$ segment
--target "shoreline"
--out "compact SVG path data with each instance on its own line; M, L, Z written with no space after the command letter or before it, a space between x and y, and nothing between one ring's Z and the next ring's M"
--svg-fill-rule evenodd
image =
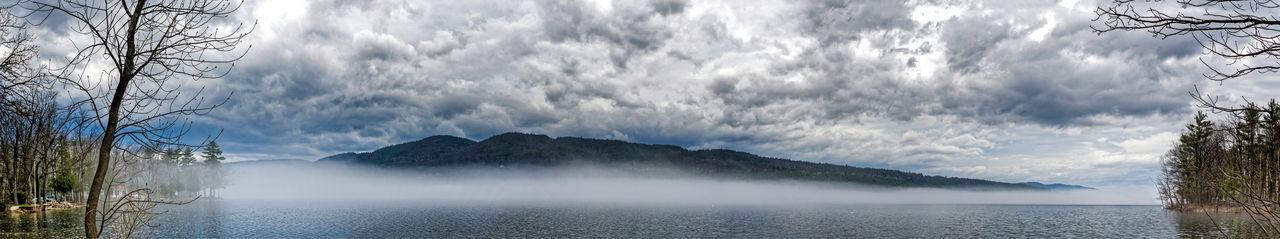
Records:
M35 213L57 211L70 209L81 208L85 206L85 205L81 203L59 202L52 202L43 204L29 205L30 209L24 209L20 205L6 206L8 207L3 209L8 213L15 213L13 214L22 213Z
M1249 213L1242 208L1237 206L1221 205L1216 206L1198 205L1192 205L1176 208L1166 208L1166 210L1181 212L1208 213L1220 213L1241 214L1245 214Z

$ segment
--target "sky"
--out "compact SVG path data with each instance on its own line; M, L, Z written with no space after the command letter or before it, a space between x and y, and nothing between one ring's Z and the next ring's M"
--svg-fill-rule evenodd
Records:
M478 140L506 132L615 139L652 144L670 144L695 149L722 148L781 158L1012 182L1031 181L1077 184L1106 188L1151 188L1161 157L1197 108L1188 94L1195 87L1228 99L1265 99L1280 91L1280 82L1258 75L1219 83L1204 80L1205 66L1222 60L1202 55L1200 45L1190 38L1157 39L1144 32L1114 32L1100 35L1091 30L1096 2L1088 0L1045 1L925 0L901 1L861 0L793 1L749 0L526 1L518 0L430 1L248 0L234 18L258 24L244 44L253 46L224 78L192 83L213 97L234 93L230 102L207 115L192 118L196 134L220 134L218 142L232 161L263 159L315 159L340 152L363 151L435 135L452 135ZM66 38L66 31L51 30L38 37L51 42ZM41 51L48 56L71 51L55 45Z

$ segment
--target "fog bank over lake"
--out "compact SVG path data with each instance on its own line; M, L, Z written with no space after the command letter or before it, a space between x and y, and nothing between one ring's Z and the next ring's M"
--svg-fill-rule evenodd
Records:
M1150 205L1158 203L1149 192L1128 190L1121 192L1106 190L1042 191L974 191L922 188L888 188L837 183L725 179L698 177L690 174L658 169L646 170L646 175L593 167L572 167L552 169L506 169L413 170L385 169L329 164L291 163L254 163L232 166L228 176L230 184L218 194L225 199L238 200L337 201L427 201L511 204L580 203L605 204L758 205L851 204L1034 204L1095 205Z

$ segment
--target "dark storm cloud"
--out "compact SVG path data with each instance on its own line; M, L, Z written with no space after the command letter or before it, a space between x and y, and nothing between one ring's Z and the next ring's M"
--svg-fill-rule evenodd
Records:
M1012 36L1008 24L1003 24L993 17L965 17L947 23L941 40L948 44L946 51L947 66L953 71L961 73L971 73L982 70L979 64L986 56L989 50L997 46L999 42Z
M1094 34L1088 30L1089 13L1062 8L1051 2L948 2L945 6L962 8L956 17L922 21L918 4L939 4L928 1L680 1L318 1L282 3L299 13L264 8L276 1L248 1L247 13L258 14L262 25L253 42L254 48L214 90L236 93L233 101L199 123L228 129L224 136L228 149L257 157L314 158L332 153L365 150L442 133L478 139L509 131L617 139L695 147L731 148L778 157L945 173L951 176L991 176L990 172L1024 170L1027 176L1057 170L1000 161L963 164L963 160L988 159L987 150L1004 146L994 140L1006 126L1050 129L1108 126L1098 118L1146 117L1187 112L1186 90L1192 81L1199 46L1187 41L1153 41L1143 33ZM1040 40L1028 36L1052 24Z
M906 33L916 30L918 24L909 18L909 8L901 1L819 1L805 6L799 33L817 40L818 44L800 50L799 56L792 59L780 59L770 63L767 72L730 77L721 77L710 83L708 89L730 107L731 112L740 112L805 101L800 107L785 106L794 112L790 116L823 121L831 121L856 117L865 114L886 115L898 118L908 118L920 112L904 111L904 104L915 105L922 93L903 83L898 70L905 66L902 62L877 59L867 59L850 51L864 40L879 51L892 52L893 45L910 37ZM775 119L779 123L803 118ZM727 123L736 124L743 123L728 117ZM783 79L800 79L792 82Z
M655 1L651 3L652 8L658 13L665 16L670 15L682 13L688 5L689 3L683 0L668 0L666 1Z
M824 45L843 43L852 40L856 40L862 32L869 30L879 30L899 28L910 28L916 24L908 16L910 8L905 5L906 1L847 0L827 0L823 1L814 1L807 11L808 27L810 32L817 35L820 42Z
M407 60L416 55L415 50L410 46L389 35L366 33L364 34L358 34L352 43L353 51L355 51L358 59L366 60L401 61Z
M906 120L925 115L953 115L990 124L1029 123L1055 127L1096 124L1090 119L1102 116L1142 116L1186 113L1188 109L1185 96L1193 81L1184 65L1167 65L1167 61L1181 61L1193 56L1200 45L1188 40L1163 42L1139 46L1135 42L1152 41L1139 33L1117 33L1100 37L1088 28L1089 18L1068 18L1052 24L1036 12L1011 12L1007 14L981 14L956 18L937 24L898 24L907 16L861 18L823 17L824 26L847 25L843 27L820 27L809 33L821 43L805 50L798 58L772 61L767 72L716 78L707 85L707 90L733 109L742 110L784 106L795 116L820 120L839 120L868 114ZM931 38L921 36L937 33L939 43L945 46L943 54L947 71L940 71L931 79L920 81L901 73L917 64L917 56L931 53ZM1055 27L1043 40L1033 40L1028 37L1040 27ZM818 6L842 9L852 7L841 1ZM790 105L796 101L809 102L798 108ZM879 5L867 4L851 8L862 9ZM887 6L883 12L903 12ZM921 42L916 45L900 46L905 42ZM858 50L869 45L869 53Z
M939 92L944 98L943 108L989 121L1000 122L1024 120L1047 125L1093 124L1087 118L1101 115L1124 116L1139 116L1157 114L1184 113L1188 109L1185 91L1190 88L1191 79L1177 74L1186 71L1162 65L1163 61L1183 59L1192 55L1200 46L1193 41L1172 41L1138 46L1134 42L1151 41L1140 38L1142 34L1111 34L1100 36L1091 31L1085 19L1067 19L1067 23L1040 42L1009 37L1010 26L997 24L997 20L988 18L964 18L949 22L942 39L948 47L947 57L949 65L959 77L981 82ZM1096 58L1091 62L1080 58Z
M659 18L681 13L686 3L677 1L664 1L656 1L645 7L615 9L612 13L602 13L578 1L547 1L539 6L542 19L542 25L549 40L556 42L574 41L579 42L604 41L616 46L610 54L615 67L625 68L630 58L637 54L648 53L661 46L665 40L671 37L671 31L659 23Z

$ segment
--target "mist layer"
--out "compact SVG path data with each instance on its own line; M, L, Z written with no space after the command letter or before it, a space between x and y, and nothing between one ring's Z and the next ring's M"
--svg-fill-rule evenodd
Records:
M241 200L335 201L407 201L465 203L531 204L550 203L734 205L875 204L983 204L1142 205L1157 204L1152 195L1144 192L1119 192L1104 190L1049 191L973 191L921 188L892 188L812 182L719 179L669 172L641 175L597 168L581 167L527 171L492 169L462 169L445 172L401 170L333 165L298 164L294 165L246 165L233 168L230 172L230 185L221 191L220 196L226 199Z

